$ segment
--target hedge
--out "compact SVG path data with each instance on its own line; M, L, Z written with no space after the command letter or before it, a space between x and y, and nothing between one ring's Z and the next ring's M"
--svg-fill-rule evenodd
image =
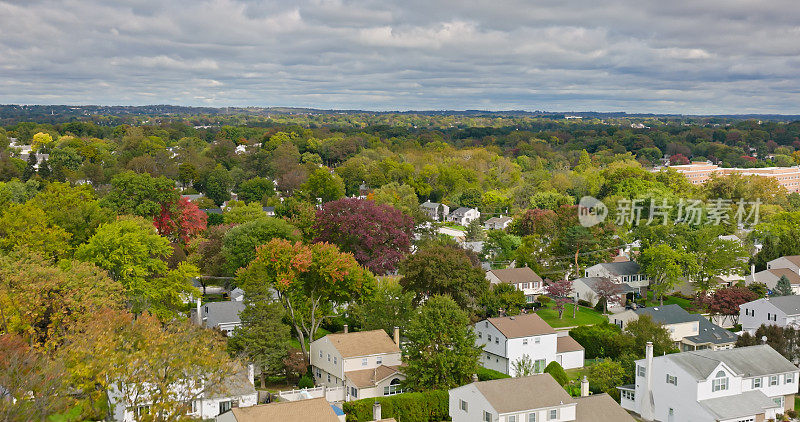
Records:
M489 369L479 366L476 372L479 380L482 381L493 380L497 379L510 378L510 375L497 371Z
M363 399L344 403L343 407L347 422L364 422L373 421L373 404L377 402L381 403L381 418L393 418L399 422L430 422L449 421L449 395L447 390L433 390L428 392L413 392L384 397Z

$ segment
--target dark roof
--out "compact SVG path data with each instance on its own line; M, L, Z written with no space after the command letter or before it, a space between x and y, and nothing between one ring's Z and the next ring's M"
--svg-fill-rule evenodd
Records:
M457 216L464 215L469 211L473 209L471 208L464 207L460 207L450 213L451 216Z
M737 340L738 335L715 324L714 324L701 315L693 314L689 314L695 317L699 324L698 335L684 337L685 339L690 341L695 344L707 344L705 343L720 344L732 343Z
M541 282L543 279L528 267L522 267L520 268L512 268L491 270L490 272L496 276L501 282L513 284L536 281Z
M237 301L223 301L221 302L210 302L202 305L202 312L207 327L215 327L220 324L225 323L239 323L240 321L239 314L244 310L245 306L243 302Z
M678 305L676 304L670 304L662 306L648 307L639 308L633 311L638 315L647 314L651 316L654 322L665 324L665 325L682 323L696 321L696 317L689 313Z
M634 418L606 393L605 393L576 398L577 403L576 412L576 421L585 422L635 422Z
M524 377L500 379L473 383L459 388L474 390L483 395L495 410L500 413L516 412L575 403L576 401L554 380L549 373Z
M612 274L615 275L633 275L640 274L640 268L639 264L633 261L623 261L621 262L602 263L598 265L600 265Z
M580 281L588 287L591 291L597 292L597 287L598 283L604 280L608 280L607 278L601 277L583 277L575 280L575 282ZM638 291L629 285L625 283L619 283L620 289L621 287L620 293L623 294Z
M493 325L508 339L550 334L555 334L554 329L535 313L504 317L488 318L487 321Z

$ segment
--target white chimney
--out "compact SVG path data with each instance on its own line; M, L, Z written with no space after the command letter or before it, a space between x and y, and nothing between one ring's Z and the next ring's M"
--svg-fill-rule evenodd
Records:
M343 330L346 335L349 331L349 326L348 324L344 324L343 326Z
M589 394L589 382L587 376L584 375L583 379L581 381L580 391L581 397L587 397Z
M652 342L647 342L646 346L645 367L645 374L644 385L642 389L642 397L638 398L640 402L640 415L644 421L654 421L654 401L652 391L652 377L653 355L653 346Z
M248 365L248 376L249 380L254 387L255 384L254 380L255 376L255 372L254 363L253 365L252 363Z
M751 264L750 270L752 278L753 276L753 281L755 281L754 277L755 271L755 265L753 264Z
M378 401L373 404L373 420L375 421L379 421L382 419L381 412L381 405Z
M400 330L398 326L395 326L394 329L394 341L397 347L399 348L400 346Z

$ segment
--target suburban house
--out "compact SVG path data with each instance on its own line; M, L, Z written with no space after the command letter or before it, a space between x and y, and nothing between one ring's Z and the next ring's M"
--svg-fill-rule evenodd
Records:
M480 213L477 209L473 208L460 207L450 213L446 218L447 221L455 223L462 226L468 226L471 222L480 218Z
M800 296L794 295L782 296L763 298L740 305L739 322L742 326L742 330L746 331L752 334L762 325L776 325L782 327L791 326L796 328L800 327Z
M198 298L197 305L194 313L196 322L200 325L208 328L221 330L229 336L232 336L235 329L241 325L240 313L244 310L245 306L243 300L234 299L233 295L229 301L213 302L209 302L203 305Z
M640 315L646 314L651 316L654 322L662 324L668 331L676 346L682 351L688 351L708 349L716 350L733 348L739 336L711 322L703 316L698 314L691 314L675 303L662 306L652 307L645 307L626 311L608 316L610 322L625 330L628 323L638 319Z
M508 225L514 220L510 217L504 216L494 217L490 218L484 222L484 228L488 230L503 230L508 227Z
M254 375L254 370L252 366L242 368L235 374L224 379L222 383L207 387L204 382L199 386L193 386L194 380L187 379L179 385L175 386L176 391L182 392L181 401L192 403L186 415L204 420L216 417L235 408L242 408L257 405L258 395L253 383ZM113 408L113 420L120 422L132 422L140 420L141 415L149 413L151 405L146 391L127 386L112 385L108 392L108 399ZM135 397L135 402L130 401Z
M634 422L633 418L608 395L585 396L588 392L588 381L582 387L582 398L572 398L548 373L531 376L476 382L449 390L449 413L453 422L529 422L552 421L605 422Z
M345 422L344 415L338 415L333 406L324 398L316 398L304 400L257 405L245 408L235 408L228 412L216 417L215 422L258 422L271 421L294 422Z
M544 283L541 277L528 267L522 267L520 268L512 268L491 270L486 273L486 278L493 284L498 284L503 283L510 284L525 294L527 302L532 303L538 295L545 293L544 288Z
M483 351L480 356L480 363L483 367L514 376L513 364L526 355L532 360L535 373L541 373L550 362L557 361L564 369L579 368L583 367L584 361L584 348L568 335L561 336L539 316L533 313L504 317L490 318L477 322L474 327L476 334L476 344L483 347Z
M794 255L790 256L785 256L772 260L767 263L767 269L757 272L751 271L750 275L745 276L745 282L748 286L753 283L762 283L766 285L769 290L773 290L782 276L785 276L789 281L792 287L793 294L797 295L800 294L800 255Z
M399 328L395 328L394 341L382 330L375 330L349 333L345 327L345 333L329 334L311 343L310 350L310 361L316 384L331 388L344 388L344 401L393 395L402 392L399 383L403 381L401 351L399 345Z
M598 277L584 277L573 280L572 291L578 300L584 300L595 306L601 297L599 290L602 283L609 279ZM617 303L608 303L609 308L623 305L627 296L632 294L639 290L630 287L627 283L619 283L619 299Z
M445 219L449 214L449 207L443 204L427 201L420 206L422 210L431 220L436 221L445 221Z
M595 277L608 279L618 284L623 283L640 293L649 285L649 280L647 276L641 272L639 264L633 261L617 261L619 262L601 263L590 267L585 270L584 277Z
M639 414L644 421L690 421L694 422L741 421L761 421L770 420L794 407L794 397L798 390L798 368L769 346L762 345L721 350L699 350L654 357L652 344L648 342L645 359L636 360L635 384L620 387L622 407Z

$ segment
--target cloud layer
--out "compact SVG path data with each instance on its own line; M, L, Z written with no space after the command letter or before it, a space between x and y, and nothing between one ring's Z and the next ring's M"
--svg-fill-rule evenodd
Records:
M583 0L424 1L350 0L272 1L240 0L0 0L0 103L53 104L167 104L221 106L294 106L388 110L427 109L499 109L654 112L695 114L716 113L800 113L800 11L795 0L703 0L699 1Z

